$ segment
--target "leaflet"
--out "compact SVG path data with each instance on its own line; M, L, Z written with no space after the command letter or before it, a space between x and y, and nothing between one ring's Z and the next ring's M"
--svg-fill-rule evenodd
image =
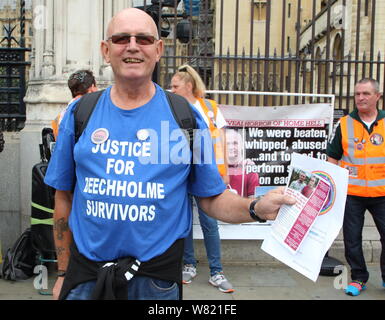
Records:
M272 234L278 242L279 242L291 252L296 253L312 227L323 207L328 197L330 190L330 184L325 179L310 172L297 168L292 167L288 186L285 191L285 193L296 199L297 203L292 206L282 206L275 221L272 226Z
M280 211L262 245L262 250L315 282L318 277L324 257L342 228L348 182L348 170L325 161L309 157L301 154L292 153L291 174L285 191L298 200L294 206L283 206ZM300 178L301 173L307 177ZM311 179L316 181L310 182Z

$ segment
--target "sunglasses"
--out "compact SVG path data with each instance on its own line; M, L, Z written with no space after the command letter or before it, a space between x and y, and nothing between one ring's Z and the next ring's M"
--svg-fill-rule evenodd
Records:
M135 40L138 45L152 45L157 40L154 36L150 35L133 35L122 33L120 34L115 34L108 38L107 40L111 40L113 44L116 44L125 45L129 43L131 39L131 37L135 37Z

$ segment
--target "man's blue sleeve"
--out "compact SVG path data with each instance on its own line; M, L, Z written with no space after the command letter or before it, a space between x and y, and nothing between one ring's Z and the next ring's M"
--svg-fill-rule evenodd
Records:
M67 110L60 125L59 132L55 147L51 158L48 167L44 182L48 185L58 190L67 191L73 191L76 180L75 169L75 164L73 156L74 140L74 125L73 108L75 104L72 104Z

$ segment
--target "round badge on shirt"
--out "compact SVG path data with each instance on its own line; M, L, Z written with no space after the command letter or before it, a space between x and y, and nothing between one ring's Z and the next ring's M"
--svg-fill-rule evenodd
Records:
M107 140L109 136L109 132L107 129L103 128L99 128L94 131L91 136L91 141L95 144L102 144L107 141Z
M364 148L364 143L359 143L356 145L356 149L360 151L362 151Z
M383 136L377 133L376 133L371 136L370 137L370 142L374 145L378 146L382 144L384 140Z
M144 141L148 139L149 135L149 131L145 129L142 129L137 132L137 137L140 141Z

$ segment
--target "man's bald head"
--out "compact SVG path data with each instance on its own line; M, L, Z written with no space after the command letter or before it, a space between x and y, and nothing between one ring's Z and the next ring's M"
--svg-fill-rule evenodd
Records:
M106 40L101 41L101 52L106 63L110 64L114 74L115 83L123 87L130 83L130 89L133 85L145 87L153 87L151 79L156 64L160 59L163 53L163 40L158 40L159 36L156 24L150 15L142 10L135 8L128 8L117 13L108 24ZM138 42L138 36L149 36L154 37L156 41L149 40L149 43ZM113 35L125 37L123 43L119 42L115 43L111 40Z
M107 38L114 34L117 25L123 20L129 19L132 20L139 19L146 22L146 26L148 26L148 32L150 33L157 38L158 38L158 30L156 25L152 17L142 10L137 8L126 8L116 14L110 21L107 28Z

